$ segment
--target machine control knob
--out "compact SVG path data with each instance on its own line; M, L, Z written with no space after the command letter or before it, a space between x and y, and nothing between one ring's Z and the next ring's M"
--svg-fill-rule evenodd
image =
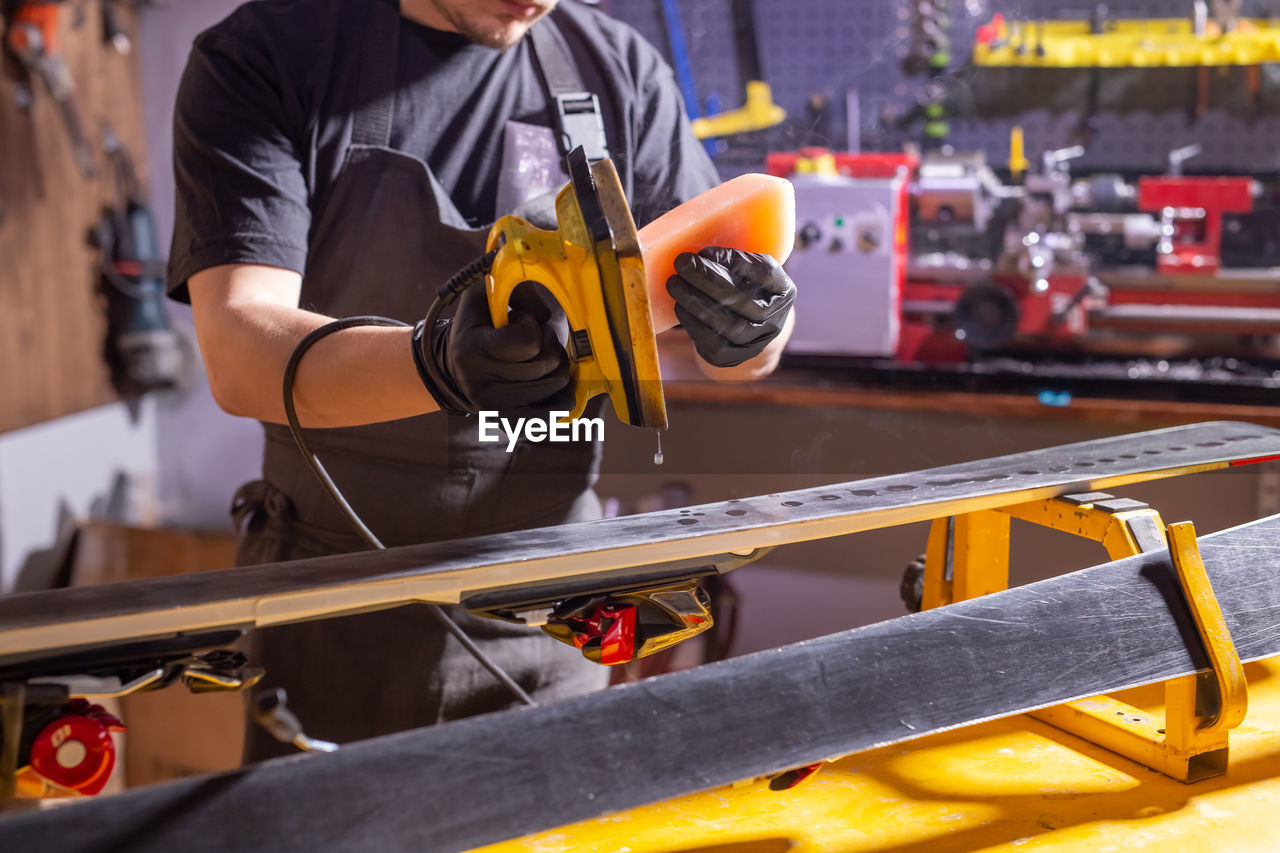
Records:
M873 252L879 248L881 244L881 234L879 228L868 226L860 229L858 235L858 248L862 251L868 253Z
M818 242L821 238L821 231L815 223L809 222L804 225L800 230L798 236L801 248L807 248L812 244Z

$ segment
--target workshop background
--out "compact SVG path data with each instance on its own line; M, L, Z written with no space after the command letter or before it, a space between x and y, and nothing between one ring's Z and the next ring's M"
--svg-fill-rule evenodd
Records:
M232 0L132 2L81 0L58 5L57 43L75 92L61 105L38 75L25 90L8 76L0 84L0 353L0 592L218 565L230 543L228 508L234 488L258 474L259 425L220 413L209 396L186 309L143 288L167 250L173 216L170 126L174 93L193 37L239 5ZM1276 66L1078 70L972 67L970 59L980 28L1002 13L1009 28L1032 34L1042 19L1095 18L1096 6L1069 9L1048 0L678 0L608 1L603 8L633 25L683 68L699 115L740 108L753 63L787 117L781 124L708 142L724 176L765 169L768 154L818 146L838 151L902 151L907 146L981 153L1002 170L1017 126L1034 169L1043 153L1085 143L1072 173L1162 174L1171 150L1199 144L1186 173L1275 179L1280 165L1280 83ZM689 381L672 388L663 467L654 468L652 436L609 421L601 493L619 513L738 497L915 469L1183 422L1227 417L1280 424L1264 395L1280 378L1262 358L1240 401L1194 383L1151 400L1136 386L1095 396L1051 383L991 390L943 371L942 380L850 382L867 367L838 362L795 366L756 388L723 389ZM899 614L901 571L924 547L925 527L915 525L783 548L730 576L738 600L733 653L769 647ZM1202 533L1280 511L1278 473L1269 465L1133 488L1128 494L1150 501L1169 520L1193 518ZM1019 531L1012 561L1019 581L1101 561L1097 545ZM140 203L153 215L157 245L114 267L103 255L120 248L100 226L135 223ZM1135 0L1110 5L1112 19L1191 14L1192 2ZM1242 15L1266 18L1277 4L1245 0ZM66 117L72 103L83 139L79 160ZM131 156L138 187L132 188L121 150ZM120 528L164 531L139 540ZM809 282L797 278L801 316ZM1251 244L1269 253L1265 228Z
M718 161L724 169L760 169L766 153L819 144L836 150L899 151L904 143L918 141L930 99L948 103L948 142L959 151L983 150L992 164L1008 159L1010 130L1016 125L1024 130L1028 155L1077 144L1077 129L1088 108L1091 69L977 67L970 61L978 30L1002 14L1017 40L1021 25L1034 52L1041 22L1060 20L1191 19L1193 0L1127 0L1105 4L1032 0L757 0L745 5L731 0L686 0L632 3L607 0L601 6L632 25L671 57L665 6L676 8L700 111L706 114L709 102L724 110L741 104L743 87L738 29L742 9L753 9L760 70L787 118L779 127L722 141ZM1249 98L1248 66L1214 72L1206 104L1196 104L1197 68L1103 69L1087 152L1072 164L1077 171L1122 170L1163 171L1169 149L1197 142L1204 149L1192 163L1195 173L1264 174L1280 170L1280 148L1273 144L1280 127L1280 67L1263 64L1256 106ZM1241 17L1280 16L1280 5L1272 0L1242 0ZM930 95L935 67L946 72L939 98Z

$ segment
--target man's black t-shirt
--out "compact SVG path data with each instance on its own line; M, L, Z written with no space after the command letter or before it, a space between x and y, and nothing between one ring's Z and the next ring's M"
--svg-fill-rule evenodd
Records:
M366 3L349 0L262 0L247 4L196 39L180 88L175 113L176 222L170 258L170 288L176 298L185 298L187 278L200 270L227 263L257 263L305 272L309 232L339 172L351 137ZM462 214L475 225L487 224L506 211L494 210L507 121L551 126L546 97L526 38L505 52L470 43L461 35L439 31L401 19L392 146L425 160ZM716 170L689 131L673 75L656 50L626 25L570 0L564 0L553 14L587 88L600 96L610 152L624 177L631 168L632 185L624 187L639 225L718 182Z

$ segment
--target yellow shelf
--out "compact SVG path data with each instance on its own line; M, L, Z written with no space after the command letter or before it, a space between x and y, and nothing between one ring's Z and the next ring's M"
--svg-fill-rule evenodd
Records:
M1210 24L1210 33L1195 35L1191 20L1184 18L1164 19L1127 19L1108 22L1104 33L1094 34L1089 21L1008 21L992 24L998 36L991 44L977 43L973 53L973 63L983 66L1080 68L1099 67L1146 67L1249 66L1280 61L1280 27L1265 19L1242 19L1237 30L1222 35Z

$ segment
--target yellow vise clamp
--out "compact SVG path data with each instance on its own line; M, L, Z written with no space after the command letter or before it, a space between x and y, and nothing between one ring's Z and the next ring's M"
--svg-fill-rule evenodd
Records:
M1168 548L1182 594L1211 667L1209 671L1166 681L1164 718L1108 696L1089 698L1032 712L1032 716L1187 784L1223 774L1227 768L1229 732L1243 721L1249 705L1244 671L1200 557L1194 527L1189 521L1165 526L1156 512L1144 503L1095 492L973 512L933 521L927 548L922 603L924 609L999 591L1008 587L1009 521L1015 518L1101 542L1113 560Z

